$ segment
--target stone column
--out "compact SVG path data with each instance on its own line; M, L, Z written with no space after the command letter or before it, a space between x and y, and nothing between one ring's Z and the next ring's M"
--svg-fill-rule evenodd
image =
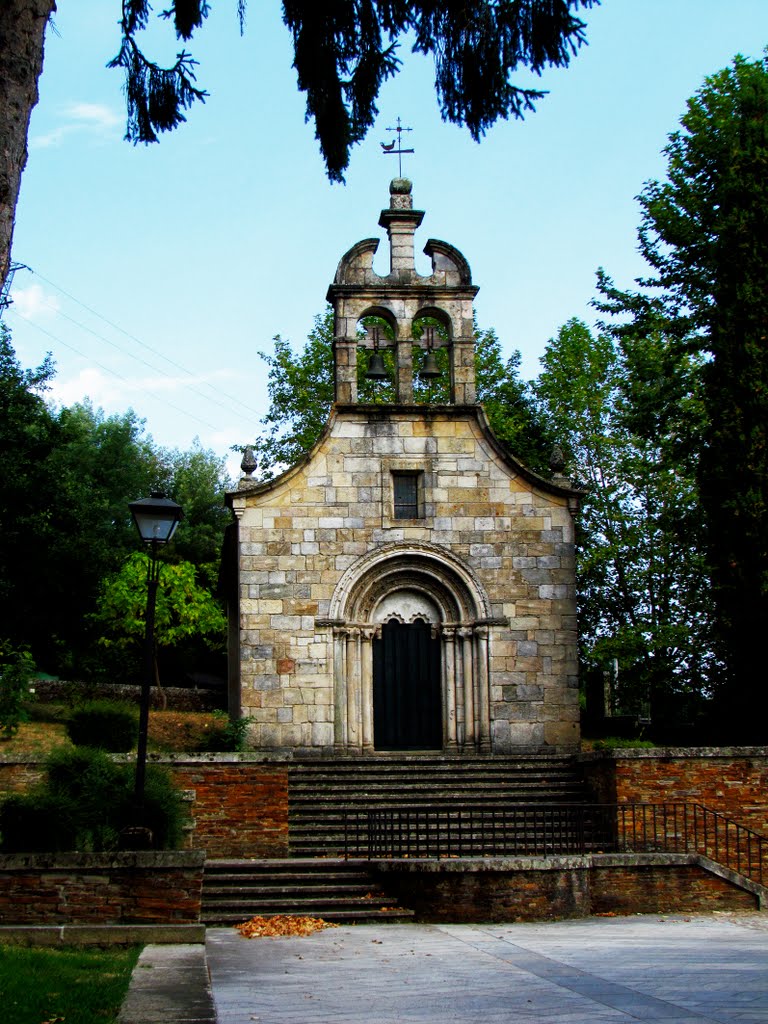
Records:
M335 401L344 404L352 404L357 403L357 355L358 343L356 337L346 337L336 336L333 343L335 391Z
M347 728L347 747L349 751L360 752L362 747L361 725L360 686L360 637L358 629L348 629L346 637Z
M336 751L341 753L346 752L348 741L347 718L347 688L346 665L346 631L334 628L333 637L334 696L334 744Z
M464 733L462 747L464 751L476 749L475 707L474 694L473 650L471 629L464 627L457 631L461 642L463 695L464 711Z
M443 741L444 750L449 753L456 753L458 749L457 732L457 699L455 645L455 628L447 627L442 630L442 649L443 653L442 664L443 704L445 709L444 716Z
M370 754L374 753L373 711L373 656L372 643L376 633L375 629L368 628L361 630L360 659L361 673L362 736L362 745L363 753Z
M476 627L475 636L475 672L477 692L478 748L480 753L491 753L490 733L489 684L488 662L489 646L489 631L487 626Z
M396 374L396 400L398 404L411 404L413 400L413 339L409 336L397 339L395 350Z

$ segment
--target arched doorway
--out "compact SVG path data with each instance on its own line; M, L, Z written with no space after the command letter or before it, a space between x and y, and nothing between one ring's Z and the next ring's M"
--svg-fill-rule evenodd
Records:
M440 641L429 624L421 619L407 624L392 619L383 624L380 635L373 639L373 711L374 747L378 750L417 750L442 749L441 669Z
M368 553L349 567L338 584L330 604L328 622L333 631L334 697L334 737L337 751L371 753L380 750L443 750L448 753L490 752L489 628L492 613L485 593L467 566L449 550L423 542L415 544L392 544Z

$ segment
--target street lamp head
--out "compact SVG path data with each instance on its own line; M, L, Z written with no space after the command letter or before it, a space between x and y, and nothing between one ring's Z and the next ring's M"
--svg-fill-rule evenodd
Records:
M183 517L183 511L180 505L169 499L159 492L153 492L151 497L137 500L128 504L138 531L145 544L162 545L170 541L179 523Z

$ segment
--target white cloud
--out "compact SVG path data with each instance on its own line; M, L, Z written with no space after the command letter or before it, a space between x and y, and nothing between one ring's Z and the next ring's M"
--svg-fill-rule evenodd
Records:
M46 318L60 311L60 303L54 296L47 294L41 285L33 282L28 288L13 289L11 295L13 303L13 310L21 317L34 321Z
M115 111L103 104L81 102L69 104L60 110L61 124L44 134L31 137L29 142L30 148L47 148L59 145L66 137L75 133L87 133L93 137L101 138L112 137L116 128L121 124L121 119Z
M103 104L85 103L74 103L67 107L65 113L75 121L93 128L106 129L112 128L120 124L120 119L114 111Z
M119 379L108 374L96 367L85 367L76 374L67 378L56 377L51 387L50 396L56 404L66 407L83 401L87 397L95 408L104 408L107 414L117 411L123 411L131 405L136 393L136 388L130 383Z

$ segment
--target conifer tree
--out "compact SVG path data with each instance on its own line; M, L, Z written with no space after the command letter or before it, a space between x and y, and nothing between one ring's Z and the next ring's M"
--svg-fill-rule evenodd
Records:
M642 209L640 247L653 272L642 292L620 293L603 280L607 311L631 315L630 329L638 337L642 325L662 316L679 355L695 350L704 356L701 370L706 423L697 448L697 481L704 518L704 543L714 597L719 660L722 666L719 718L729 739L764 742L768 739L768 691L764 679L764 639L768 624L768 56L751 62L738 55L729 67L709 77L693 98L666 148L667 178L647 184L639 198Z

